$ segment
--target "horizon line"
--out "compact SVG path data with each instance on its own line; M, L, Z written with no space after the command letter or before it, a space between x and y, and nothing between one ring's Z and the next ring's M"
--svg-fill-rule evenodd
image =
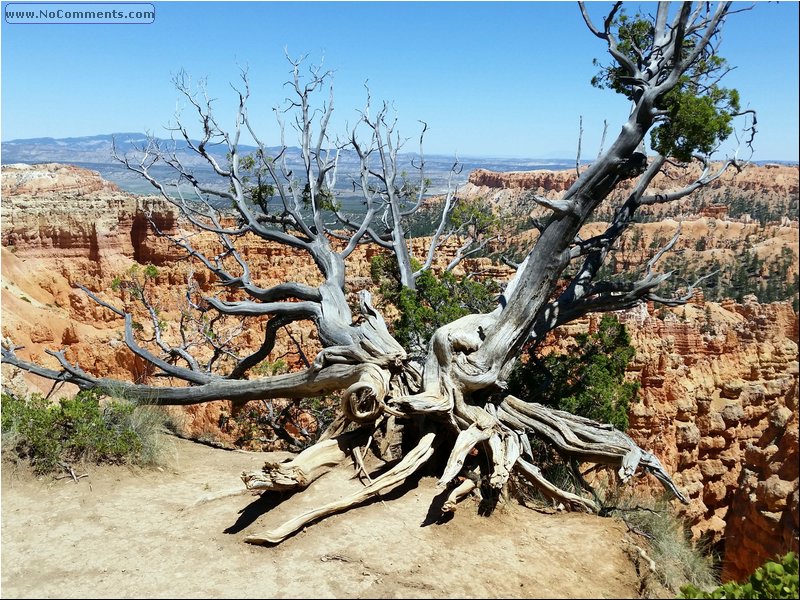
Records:
M543 161L574 162L576 158L563 156L549 157L540 157L525 155L482 154L468 153L461 155L457 152L448 153L438 152L424 153L428 156L445 157L460 159L489 159ZM97 137L108 137L118 135L140 135L147 138L148 134L141 132L113 132L109 133L98 133L86 135L72 135L63 137L41 136L22 138L17 138L5 140L0 139L0 145L8 143L36 140L50 139L55 141ZM749 162L758 163L764 163L775 162L796 164L800 165L800 156L793 158L781 158L753 159ZM591 164L593 160L580 159L580 164ZM419 152L407 152L399 154L412 155L419 155ZM711 157L712 162L724 160L724 157L716 158ZM249 144L240 144L240 146L257 148ZM167 140L170 138L163 138L151 136L161 140ZM297 146L284 146L288 148L297 148ZM281 146L275 144L276 148Z

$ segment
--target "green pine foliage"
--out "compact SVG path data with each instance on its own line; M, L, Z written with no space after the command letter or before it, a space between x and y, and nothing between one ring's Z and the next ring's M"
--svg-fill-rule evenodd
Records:
M481 282L464 276L460 277L450 272L443 272L438 276L430 270L423 271L416 281L416 290L401 287L397 263L390 257L381 255L373 258L371 264L371 275L374 283L378 284L382 297L399 309L400 317L392 324L394 337L413 353L424 353L431 336L440 327L468 314L492 311L496 307L499 288L494 281ZM420 269L420 264L412 260L414 270Z
M266 158L260 150L252 154L246 154L240 157L238 166L241 182L245 192L245 197L253 204L259 207L265 214L269 213L269 202L275 195L276 191L274 186L267 182L272 178L266 165L271 159ZM228 159L230 165L231 159L230 153ZM230 191L234 191L232 185Z
M743 598L754 599L796 599L800 594L800 588L798 582L798 559L796 553L790 552L784 556L775 560L768 561L751 575L748 581L743 583L729 582L716 588L708 593L692 585L682 586L679 598L705 599L718 598L739 599Z
M577 346L567 354L551 354L540 360L532 360L517 365L509 382L509 390L512 394L539 402L540 404L613 425L624 432L628 425L628 407L636 398L639 384L625 380L626 367L635 354L627 329L613 315L603 315L597 333L576 335Z
M657 101L656 108L662 111L666 118L653 128L651 143L653 149L662 155L689 162L696 153L711 154L719 144L730 136L733 130L731 122L740 109L738 91L718 86L719 79L729 68L726 60L712 53L702 52L681 78L676 86ZM654 29L651 19L641 14L630 16L622 9L615 18L613 24L618 42L618 49L635 64L639 63L641 69L640 52L645 56L654 49ZM624 69L616 64L605 66L595 60L595 65L600 67L600 72L590 81L595 87L611 89L634 101L641 90ZM684 61L694 49L695 40L687 38L679 58Z
M760 303L791 301L794 310L798 312L798 301L800 297L800 280L796 272L790 280L786 276L794 267L796 260L795 255L789 247L783 247L780 254L761 259L754 250L745 249L736 264L731 266L724 266L714 257L710 261L688 264L684 256L675 254L666 256L662 268L665 271L675 270L676 274L661 285L658 292L667 297L684 291L688 282L695 281L705 274L711 274L703 283L704 296L707 301L719 301L726 298L731 298L741 303L746 295L755 295Z
M662 155L673 157L686 162L690 161L695 153L710 155L722 141L726 139L733 131L731 123L734 114L739 113L739 96L737 91L719 87L715 84L710 85L704 94L700 94L698 84L692 82L689 77L683 77L680 84L664 97L659 108L668 111L669 117L664 123L654 128L652 134L652 148ZM720 67L724 66L725 60L712 57L716 59Z

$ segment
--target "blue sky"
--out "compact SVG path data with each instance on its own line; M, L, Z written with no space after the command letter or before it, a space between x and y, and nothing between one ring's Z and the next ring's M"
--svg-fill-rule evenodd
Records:
M586 30L575 2L242 2L157 2L155 23L148 25L38 25L2 24L2 139L78 136L125 131L150 131L158 135L175 114L178 95L170 80L182 68L197 78L207 77L222 123L232 122L235 106L229 83L237 79L240 66L248 65L252 90L251 112L268 144L277 143L272 108L287 95L281 85L289 77L284 48L293 56L305 54L335 71L336 127L342 129L364 104L364 80L368 80L373 98L394 101L402 134L416 137L420 120L427 121L426 152L458 155L550 158L575 156L580 115L584 124L584 159L595 154L606 118L611 136L625 119L628 107L623 97L590 87L594 56L605 60L603 44ZM740 90L743 101L760 112L756 159L798 160L798 2L757 3L752 11L729 17L720 51L736 67L725 83ZM592 3L591 11L604 14L606 3ZM631 8L653 9L650 3L634 3Z

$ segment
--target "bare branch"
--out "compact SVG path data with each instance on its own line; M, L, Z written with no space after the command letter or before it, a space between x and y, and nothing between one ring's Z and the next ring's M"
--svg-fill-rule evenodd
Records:
M205 300L218 311L228 315L251 316L274 315L296 315L305 318L320 316L320 308L317 302L274 302L256 303L247 301L235 302L226 302L213 297L206 297Z
M449 171L448 178L448 187L439 224L432 238L424 264L413 275L415 280L425 271L431 268L436 252L443 240L441 238L448 224L453 210L459 201L456 195L456 189L453 182L455 174L460 173L458 170L458 163L457 159Z
M576 176L580 178L580 170L581 148L583 132L583 119L581 114L579 121L579 130L577 151L576 162Z
M133 353L158 368L165 374L178 377L183 380L197 384L203 384L213 381L216 377L168 363L139 345L135 339L133 331L133 319L131 314L120 310L103 301L92 292L83 286L79 286L89 297L100 305L123 317L125 329L124 338L126 344Z
M608 128L607 120L604 119L603 124L603 130L599 146L598 157L602 155Z
M21 360L8 348L2 347L3 362L49 379L72 383L83 389L97 389L109 394L122 394L127 398L143 404L188 405L223 399L239 402L275 398L301 398L341 390L358 381L365 373L369 373L374 367L368 364L360 365L332 364L321 369L309 369L299 372L252 380L215 379L192 387L154 386L134 384L113 379L94 377L70 365L60 356L63 371L57 371ZM58 358L60 353L51 353Z

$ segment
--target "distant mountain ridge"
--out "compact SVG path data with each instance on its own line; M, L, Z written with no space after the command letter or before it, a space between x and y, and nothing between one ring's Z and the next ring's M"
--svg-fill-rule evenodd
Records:
M3 164L18 162L24 163L51 162L95 164L108 164L113 162L112 145L115 141L119 154L130 152L147 141L147 134L139 132L120 132L116 133L60 138L44 137L16 139L0 142ZM468 156L459 159L466 169L481 167L489 170L507 172L511 171L541 169L562 170L572 168L575 162L573 158L513 158L482 156ZM189 150L185 141L180 139L172 140L156 137L157 142L165 145L174 144L179 156L203 163L202 159ZM454 160L454 155L426 154L426 164L435 166L436 170L449 169ZM222 144L207 146L212 155L225 157L227 150ZM758 164L771 163L793 165L798 161L767 160L754 162ZM240 144L240 150L244 153L250 153L257 150L256 146ZM289 159L299 156L299 147L288 147ZM343 153L344 162L348 163L356 159L351 153ZM272 146L267 149L276 155L280 150L281 146ZM409 162L414 153L401 154L404 160Z
M19 162L29 162L44 159L48 162L67 162L79 156L84 163L108 164L112 159L112 142L116 141L119 153L134 150L134 145L140 146L147 141L147 134L139 132L119 132L107 134L60 138L46 137L15 139L1 142L4 163ZM518 169L527 170L534 166L553 168L557 170L569 168L574 164L574 159L511 158L484 156L467 156L462 162L485 164L506 165L508 170ZM426 154L426 161L431 160L437 163L443 161L449 165L454 161L454 155ZM222 145L208 145L209 152L215 155L225 155L227 151ZM189 150L184 140L175 139L176 149L180 152ZM250 153L257 150L256 146L240 144L239 148L244 153ZM162 144L172 144L172 140L156 137L157 141ZM299 154L299 147L288 147L289 154ZM280 152L281 146L272 146L267 149L274 153ZM415 152L400 155L407 157L416 156ZM192 140L196 145L200 141Z
M59 138L45 137L4 141L1 145L3 162L6 164L16 162L30 163L35 162L47 162L97 164L108 164L114 162L113 153L114 143L119 154L131 153L138 147L142 147L147 141L148 136L143 133L122 132L78 137ZM160 144L169 147L173 144L181 159L202 160L189 150L185 140L170 140L162 138L156 138ZM225 156L227 150L220 145L209 145L209 152L216 156ZM241 145L242 151L248 153L255 151L257 147Z
M149 184L114 160L113 155L114 143L120 155L133 152L147 141L147 135L138 131L77 137L57 138L45 137L11 140L0 143L0 155L3 164L22 163L59 163L75 165L99 171L103 177L134 193L150 193L154 190ZM563 170L574 166L574 159L527 159L480 157L459 158L461 171L456 179L455 184L464 183L472 170L482 168L503 172L540 169ZM156 138L165 147L174 149L184 165L194 170L197 177L207 183L219 182L204 159L189 149L185 141ZM425 177L431 180L430 192L439 194L446 189L448 175L455 159L452 155L425 154ZM358 174L358 159L354 152L341 152L339 159L340 178L338 188L340 192L352 191L351 177ZM401 168L414 175L419 161L416 154L407 153L399 155ZM286 157L291 169L301 166L300 148L287 147ZM222 144L208 145L209 153L224 162L228 149ZM162 166L153 170L158 177L168 177L172 170ZM258 150L255 146L240 144L241 153L248 154ZM267 150L275 156L280 152L281 146L272 146Z
M87 136L59 138L45 137L9 140L0 143L0 156L3 164L22 163L57 163L70 164L98 171L106 179L133 193L153 193L153 188L139 176L129 171L113 158L113 144L120 155L132 153L147 141L147 134L139 132L122 132ZM520 171L545 170L560 171L574 168L576 159L555 159L480 157L459 157L460 171L452 183L459 185L465 183L470 173L476 169L505 173ZM223 185L204 159L189 149L185 141L156 138L165 148L174 148L182 163L193 171L203 183ZM430 180L429 190L433 195L446 191L450 170L455 160L454 155L425 154L425 177ZM352 179L358 177L358 160L354 152L341 152L339 159L339 173L337 190L344 198L352 194ZM399 154L400 167L413 176L419 163L418 156L413 153ZM288 147L285 154L291 169L301 167L300 148ZM224 164L228 149L222 144L208 145L209 152ZM174 171L160 164L152 170L158 178L166 180L174 176ZM243 155L257 151L256 146L240 144ZM277 155L281 149L279 145L267 148L272 155ZM757 163L796 164L790 161L759 161Z

